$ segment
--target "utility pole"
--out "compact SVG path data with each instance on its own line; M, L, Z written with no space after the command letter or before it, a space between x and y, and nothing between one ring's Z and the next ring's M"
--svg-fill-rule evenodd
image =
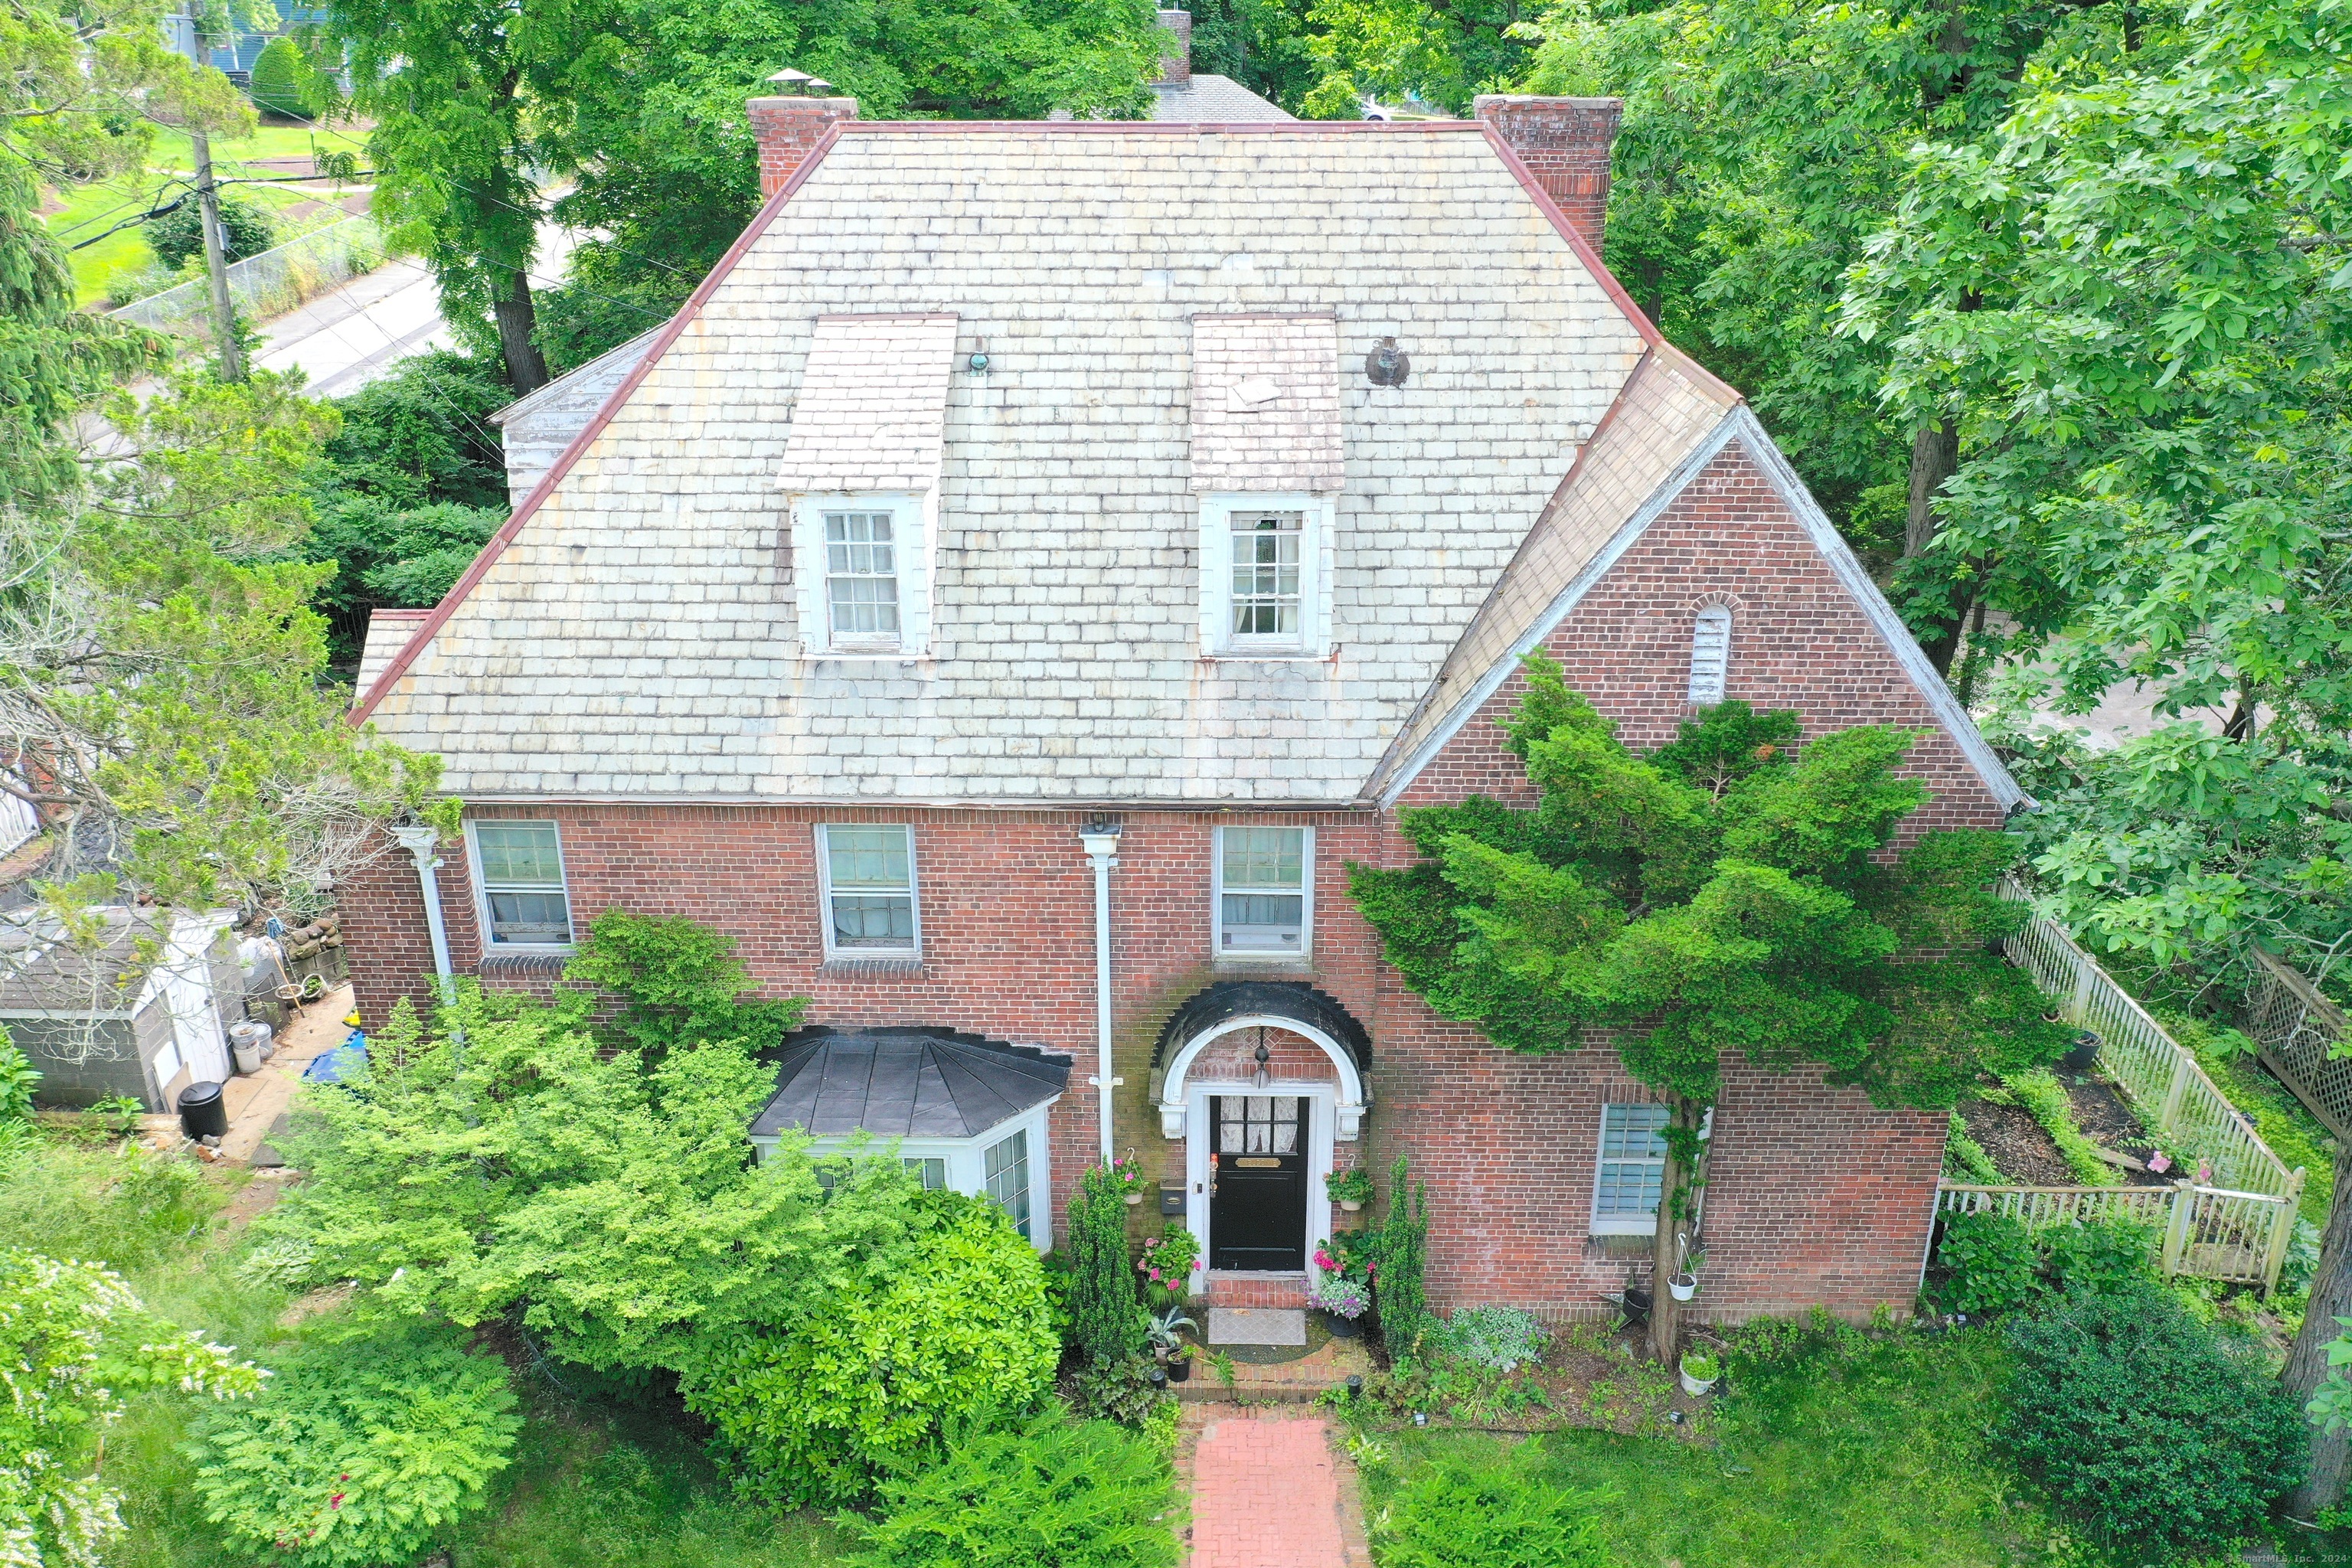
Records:
M220 374L226 380L239 381L246 379L240 347L236 337L234 313L227 284L226 246L220 220L216 182L213 175L208 136L202 129L189 128L195 167L195 183ZM173 18L178 40L183 41L190 58L200 67L209 64L200 20L194 13Z

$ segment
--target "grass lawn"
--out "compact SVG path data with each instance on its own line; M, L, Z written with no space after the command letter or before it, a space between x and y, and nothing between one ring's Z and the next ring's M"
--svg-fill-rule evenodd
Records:
M1985 1431L2004 1354L1990 1331L1871 1342L1849 1334L1768 1369L1734 1364L1711 1446L1593 1431L1565 1431L1538 1438L1546 1477L1566 1487L1613 1489L1622 1500L1603 1514L1613 1561L1629 1568L1654 1568L1675 1560L1690 1568L2070 1568L2103 1563L2057 1526L2028 1486L1993 1448ZM1383 1436L1395 1458L1365 1473L1366 1508L1371 1515L1412 1469L1441 1456L1496 1456L1506 1437L1435 1429Z
M783 1518L736 1505L694 1440L646 1414L552 1401L527 1379L517 1379L528 1416L511 1465L493 1484L489 1507L460 1523L453 1541L457 1568L827 1568L837 1562L835 1532L814 1517ZM264 1361L292 1340L278 1321L289 1301L284 1291L241 1278L235 1268L242 1246L229 1221L267 1194L267 1187L247 1188L244 1173L57 1142L0 1170L0 1244L106 1261L119 1268L151 1306ZM107 1437L105 1477L124 1490L128 1537L106 1555L107 1568L266 1568L267 1557L223 1548L217 1530L205 1521L190 1483L194 1468L178 1450L196 1407L173 1398L142 1401Z

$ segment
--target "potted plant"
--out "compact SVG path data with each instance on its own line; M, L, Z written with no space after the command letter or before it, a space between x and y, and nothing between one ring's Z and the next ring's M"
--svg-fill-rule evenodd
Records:
M2071 1047L2062 1058L2062 1065L2073 1071L2084 1071L2095 1066L2101 1043L2101 1036L2087 1029L2076 1033Z
M1145 1182L1131 1148L1126 1154L1114 1162L1110 1170L1127 1205L1132 1206L1140 1205L1145 1194Z
M1334 1172L1326 1175L1325 1182L1328 1197L1339 1205L1344 1212L1359 1212L1373 1197L1373 1183L1368 1171L1358 1168L1343 1172Z
M1681 1386L1685 1393L1694 1397L1705 1396L1711 1391L1720 1375L1720 1364L1717 1358L1705 1352L1694 1350L1684 1353L1680 1359L1679 1371Z
M1358 1337L1361 1331L1360 1319L1370 1305L1369 1294L1362 1283L1336 1273L1326 1273L1309 1296L1309 1304L1324 1313L1328 1330L1335 1338L1350 1339Z
M1145 1274L1150 1284L1173 1300L1181 1300L1187 1293L1190 1275L1197 1264L1200 1251L1197 1239L1182 1224L1171 1224L1160 1237L1146 1238L1138 1268Z
M1695 1298L1698 1290L1698 1271L1704 1260L1704 1252L1692 1252L1685 1256L1681 1270L1669 1278L1667 1289L1674 1300L1680 1302L1687 1302Z
M1180 1303L1150 1319L1146 1327L1146 1334L1155 1360L1171 1368L1171 1378L1180 1378L1172 1369L1178 1357L1190 1353L1180 1330L1198 1328L1195 1321L1185 1315Z

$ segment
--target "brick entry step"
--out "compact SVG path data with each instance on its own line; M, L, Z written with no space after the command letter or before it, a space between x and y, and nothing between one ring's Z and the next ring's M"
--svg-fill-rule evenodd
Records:
M1210 1308L1276 1308L1304 1309L1307 1303L1307 1277L1304 1272L1248 1272L1211 1270L1206 1272L1206 1287L1200 1300Z

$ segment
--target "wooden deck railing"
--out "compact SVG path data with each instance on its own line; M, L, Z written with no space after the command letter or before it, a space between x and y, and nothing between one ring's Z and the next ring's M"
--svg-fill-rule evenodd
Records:
M2160 1145L2192 1168L2201 1162L2209 1185L2185 1181L2170 1187L2035 1188L1945 1184L1937 1201L1946 1213L1996 1209L2038 1226L2125 1213L2165 1226L2165 1272L2274 1287L2293 1234L2305 1172L2287 1168L2196 1061L2061 928L2039 913L2006 945L2009 958L2029 972L2071 1023L2099 1035L2099 1063L2134 1103ZM2012 878L2003 879L2002 896L2030 904L2032 894Z

